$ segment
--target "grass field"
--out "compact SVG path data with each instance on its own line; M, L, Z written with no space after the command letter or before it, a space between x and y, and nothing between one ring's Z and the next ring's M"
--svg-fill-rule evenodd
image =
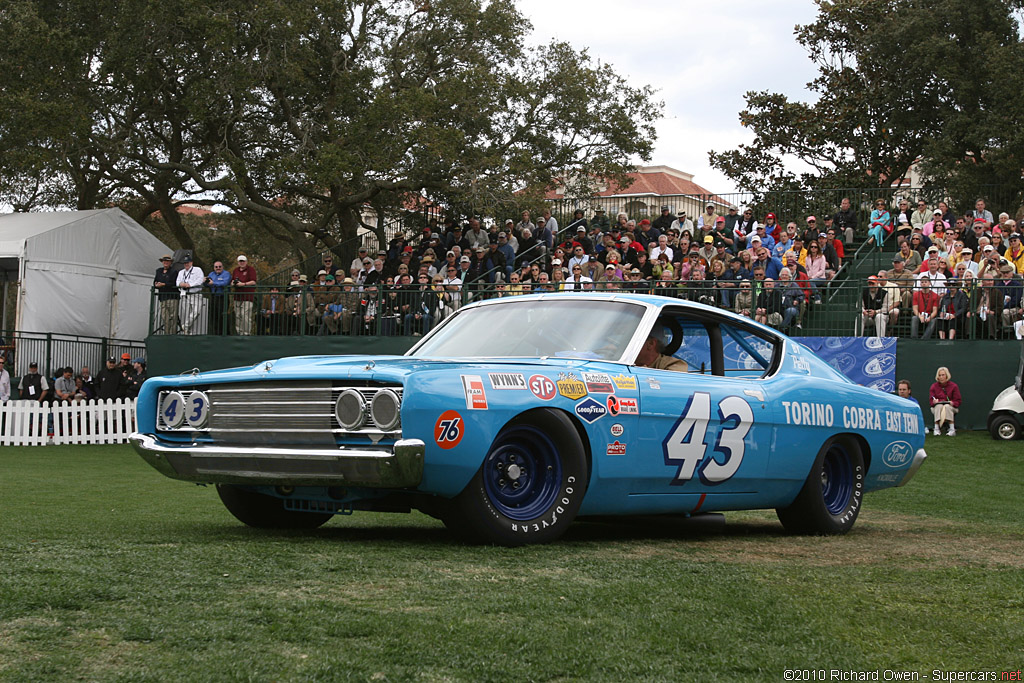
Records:
M359 513L333 520L315 532L266 533L245 528L223 509L214 490L165 479L125 447L0 448L0 680L233 680L487 680L783 680L786 669L946 671L1016 671L1024 662L1024 443L998 444L981 432L928 439L929 459L910 486L869 494L855 530L844 538L787 537L771 511L728 514L724 525L576 523L561 543L517 549L458 546L439 523L425 516Z

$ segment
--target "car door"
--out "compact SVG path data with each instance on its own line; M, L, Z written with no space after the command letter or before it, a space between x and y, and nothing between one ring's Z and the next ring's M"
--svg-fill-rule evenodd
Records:
M765 478L774 433L775 419L767 380L761 379L770 373L778 348L769 337L760 337L741 326L691 311L665 311L676 318L673 327L683 337L677 349L665 349L688 363L687 372L634 367L640 394L639 450L644 456L643 476L635 481L636 493L657 495L674 494L697 494L701 505L718 509L745 506L757 493ZM705 505L706 497L715 495L714 505Z

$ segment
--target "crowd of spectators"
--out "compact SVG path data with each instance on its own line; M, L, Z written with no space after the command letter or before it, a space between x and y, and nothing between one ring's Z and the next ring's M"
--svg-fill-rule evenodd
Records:
M124 353L118 358L113 356L107 359L104 367L94 376L88 366L83 366L77 374L72 366L58 368L50 375L40 374L37 361L30 362L28 370L17 383L18 397L22 400L30 400L49 405L87 403L99 399L136 398L143 383L148 377L145 359L140 357L133 360L130 354ZM8 371L0 365L0 404L12 399L12 389Z
M978 338L1024 337L1022 298L1024 291L1024 247L1016 221L1005 212L994 218L983 199L978 199L973 210L965 215L954 215L946 202L939 202L932 208L925 200L918 200L914 209L908 200L899 200L897 209L890 215L883 200L872 210L869 244L884 250L893 244L892 267L868 277L868 286L862 291L861 318L864 332L885 336L902 320L909 318L909 337L951 339L972 334Z
M932 208L924 201L899 200L891 210L886 200L878 200L863 226L860 212L844 197L835 211L819 220L814 214L798 220L782 220L772 212L757 217L752 209L730 206L719 216L720 203L709 203L696 218L663 205L657 218L634 221L622 212L612 219L598 206L588 218L581 209L561 228L548 209L485 225L478 218L441 224L434 221L415 237L399 236L377 252L361 246L351 263L341 264L328 252L314 275L293 270L287 285L257 287L257 273L242 254L230 273L219 260L206 275L188 257L177 269L167 254L156 274L158 332L190 334L420 335L465 303L475 299L551 291L614 290L653 293L725 308L791 333L801 329L810 309L817 306L859 236L878 249L893 249L892 266L870 277L861 291L861 312L854 322L859 334L954 338L977 324L976 334L996 338L1021 325L1024 253L1014 219L1003 213L996 220L979 199L973 212L957 217L943 201Z

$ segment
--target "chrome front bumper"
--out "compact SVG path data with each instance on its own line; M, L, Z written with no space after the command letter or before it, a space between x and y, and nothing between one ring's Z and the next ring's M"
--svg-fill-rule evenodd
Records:
M133 433L129 439L136 451L153 467L170 478L201 483L289 486L354 486L378 488L408 488L418 486L422 480L425 446L423 441L416 439L399 440L393 447L383 449L325 448L231 447L208 444L168 444L149 434Z
M909 482L921 466L927 457L926 451L922 448L915 453L911 466L908 469L901 481L896 486L903 486Z

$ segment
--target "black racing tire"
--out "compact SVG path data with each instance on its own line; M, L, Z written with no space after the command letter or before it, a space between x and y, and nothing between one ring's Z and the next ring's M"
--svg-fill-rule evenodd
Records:
M587 488L588 468L583 444L570 418L563 411L540 409L523 414L503 427L494 440L478 471L463 491L451 501L444 516L444 524L463 541L510 546L544 543L555 540L565 532L576 516Z
M989 430L993 439L1004 441L1011 441L1020 438L1021 434L1021 428L1020 424L1014 416L1006 414L994 417L989 426Z
M218 484L215 489L228 511L240 521L251 527L270 529L314 529L326 523L334 515L327 513L299 512L285 509L283 499L254 492L250 490L230 485Z
M818 454L803 487L791 505L776 510L779 519L787 531L798 534L821 535L835 535L847 533L853 526L861 510L865 473L865 461L859 445L852 439L834 438L824 444Z

